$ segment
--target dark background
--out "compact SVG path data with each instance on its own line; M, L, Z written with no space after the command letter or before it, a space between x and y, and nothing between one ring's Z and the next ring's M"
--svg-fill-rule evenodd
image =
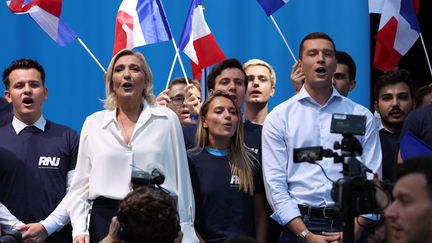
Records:
M420 39L419 37L415 44L401 60L398 66L401 69L406 69L410 72L411 76L418 88L424 85L432 83L432 78L428 66L424 50ZM429 59L432 63L432 27L431 29L432 21L432 0L420 0L420 7L418 15L417 15L421 31L428 53ZM375 39L374 37L378 30L380 18L380 14L371 14L371 38L370 36L371 44L371 81L370 79L371 85L370 93L371 101L370 106L373 110L374 94L374 87L375 81L383 72L374 68L373 63L375 47Z

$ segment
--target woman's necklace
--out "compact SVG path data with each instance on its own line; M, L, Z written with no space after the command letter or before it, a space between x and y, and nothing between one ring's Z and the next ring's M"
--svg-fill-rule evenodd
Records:
M119 116L119 121L121 128L121 133L123 137L126 144L129 144L132 134L134 128L136 123L133 124L128 127L127 128L124 124L125 119L122 119L120 115Z

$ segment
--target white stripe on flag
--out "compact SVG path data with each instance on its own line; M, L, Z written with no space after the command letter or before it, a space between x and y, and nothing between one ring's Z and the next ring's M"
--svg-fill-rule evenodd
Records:
M30 15L39 26L55 41L57 40L59 18L37 6L31 7L31 11Z
M411 48L419 37L419 34L415 30L411 28L410 24L401 16L398 20L398 26L395 39L394 48L395 50L399 52L402 56L406 54Z

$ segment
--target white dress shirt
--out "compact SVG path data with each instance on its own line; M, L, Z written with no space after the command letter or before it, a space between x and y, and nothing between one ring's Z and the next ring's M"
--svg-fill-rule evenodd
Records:
M332 183L326 178L318 165L307 163L293 163L293 149L298 148L316 146L332 149L335 141L341 141L343 135L330 133L331 118L333 113L364 115L367 119L365 136L357 136L363 148L362 162L369 168L381 176L381 149L378 129L375 119L369 110L345 97L341 96L335 89L326 104L322 106L310 97L304 86L298 94L274 108L266 118L262 131L263 169L267 198L274 212L271 217L281 225L285 225L300 214L298 204L302 204L314 207L334 206L334 202L331 197ZM324 169L327 175L334 181L342 177L342 163L334 163L333 158L325 158L318 162Z
M88 234L87 219L90 202L100 196L121 201L131 190L130 185L132 171L138 168L148 172L156 168L160 170L165 176L165 181L161 186L170 191L171 195L177 198L177 204L183 236L183 242L197 242L198 240L194 232L193 224L195 207L182 131L176 114L166 107L161 107L144 102L144 107L138 119L129 144L124 143L119 124L116 118L116 110L105 110L97 112L88 117L84 123L81 134L75 177L72 183L70 194L70 205L68 209L73 227L73 237L82 234Z

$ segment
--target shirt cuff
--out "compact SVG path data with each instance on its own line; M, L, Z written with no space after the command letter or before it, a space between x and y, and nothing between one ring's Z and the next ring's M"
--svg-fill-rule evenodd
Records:
M294 219L301 216L300 211L297 204L290 204L289 207L285 208L281 208L272 214L270 217L278 223L283 226L284 226Z
M51 218L49 217L46 219L39 222L43 225L43 226L47 232L48 237L49 236L59 228L59 227L53 219L49 219Z
M195 233L195 231L194 227L192 223L184 222L182 223L180 223L182 233L183 233L182 243L198 243L199 241Z

